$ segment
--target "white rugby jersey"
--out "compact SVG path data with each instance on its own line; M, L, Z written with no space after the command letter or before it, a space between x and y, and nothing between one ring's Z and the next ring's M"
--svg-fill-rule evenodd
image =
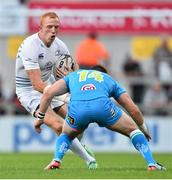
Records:
M16 90L19 91L26 89L33 89L31 82L28 77L26 71L27 70L36 69L40 69L41 71L41 77L43 81L48 81L52 73L52 69L55 63L64 59L65 55L70 55L67 47L64 42L62 42L59 38L58 40L57 36L49 48L45 46L43 42L42 42L39 37L37 32L24 40L20 47L19 47L16 59Z

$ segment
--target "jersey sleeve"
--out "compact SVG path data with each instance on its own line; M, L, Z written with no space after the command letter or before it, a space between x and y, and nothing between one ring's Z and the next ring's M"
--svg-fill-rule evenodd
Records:
M60 47L60 50L62 54L70 55L70 54L69 50L64 42L58 38L58 43Z
M120 96L122 94L126 92L126 91L117 81L113 80L112 79L111 93L110 93L113 98L117 100Z
M24 45L22 45L20 50L22 54L21 55L21 56L25 70L35 69L39 69L40 67L39 68L38 57L38 49L37 51L38 47L36 46L37 45L29 41L28 43L27 41L22 44Z
M69 75L65 76L64 75L63 80L64 80L66 84L68 89L69 89Z

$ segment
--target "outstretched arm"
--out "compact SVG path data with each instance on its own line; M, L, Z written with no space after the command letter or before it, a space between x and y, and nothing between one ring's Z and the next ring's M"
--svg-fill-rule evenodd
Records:
M133 101L130 96L126 93L123 94L119 97L118 102L121 106L125 108L125 109L133 119L140 129L145 135L148 140L152 139L151 138L151 137L148 131L144 121L143 116L139 108L138 107Z
M34 125L35 126L35 130L39 133L41 132L40 126L43 124L43 120L45 116L45 114L51 102L53 97L57 95L57 96L67 93L68 91L65 81L62 79L59 80L52 85L47 86L44 90L43 95L40 102L40 106L38 110L38 113L37 118Z
M46 113L47 109L50 104L53 97L55 96L59 96L68 92L68 91L65 81L62 79L59 80L52 85L51 86L47 86L44 90L43 95L41 99L39 110L40 112L45 113Z

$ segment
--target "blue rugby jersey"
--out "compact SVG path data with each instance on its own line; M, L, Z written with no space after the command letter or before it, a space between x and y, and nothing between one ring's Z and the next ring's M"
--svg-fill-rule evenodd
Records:
M64 79L66 83L68 88L71 95L71 101L74 100L89 100L104 97L112 97L116 99L118 99L119 98L121 94L125 93L126 91L122 86L109 75L105 73L100 72L95 70L79 70L69 74L62 79Z

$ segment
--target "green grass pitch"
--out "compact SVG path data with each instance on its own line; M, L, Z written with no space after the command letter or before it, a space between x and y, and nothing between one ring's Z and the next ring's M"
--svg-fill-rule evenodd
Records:
M43 169L50 161L53 155L49 153L15 153L11 154L5 153L0 153L0 178L3 179L172 179L172 154L155 154L154 156L156 160L164 165L167 169L167 171L159 172L161 171L148 172L146 169L146 163L139 154L130 154L108 153L97 153L96 155L97 161L99 165L98 169L94 170L88 170L85 162L75 155L68 153L64 158L63 163L61 169L49 171L44 171Z

